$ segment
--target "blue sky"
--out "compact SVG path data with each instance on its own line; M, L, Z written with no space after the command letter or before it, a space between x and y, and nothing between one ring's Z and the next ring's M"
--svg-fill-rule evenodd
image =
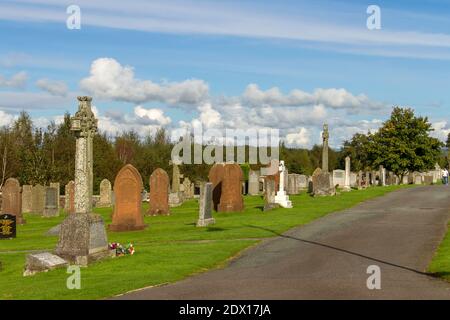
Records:
M173 131L202 124L206 128L277 128L289 144L306 148L319 141L322 122L330 123L332 145L337 147L354 133L377 129L388 116L393 105L410 106L419 114L428 116L436 129L435 135L442 139L450 132L450 1L437 0L427 1L260 1L121 1L1 0L0 8L0 125L9 125L23 108L31 113L37 124L44 126L51 120L59 121L65 111L74 112L77 106L76 95L92 94L101 129L113 134L122 130L134 129L142 133L164 126ZM73 3L81 8L81 30L69 30L66 26L66 8ZM374 4L381 8L381 30L367 30L367 7Z

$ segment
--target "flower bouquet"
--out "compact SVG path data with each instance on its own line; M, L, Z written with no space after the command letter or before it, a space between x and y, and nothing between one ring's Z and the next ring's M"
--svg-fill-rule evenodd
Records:
M115 243L115 242L109 244L109 249L111 250L115 250L116 256L133 255L135 251L134 247L132 243L127 244L129 245L124 246L119 243Z

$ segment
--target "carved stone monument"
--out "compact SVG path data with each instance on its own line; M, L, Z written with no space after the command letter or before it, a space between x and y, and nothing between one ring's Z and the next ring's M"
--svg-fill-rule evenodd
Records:
M312 192L313 196L328 196L335 195L335 189L332 185L331 181L332 179L329 172L324 172L319 168L317 168L314 172L312 178L312 182L313 188Z
M244 207L243 199L241 189L241 184L243 180L243 174L242 170L238 164L230 164L226 163L223 169L223 174L221 191L220 202L218 206L218 212L235 212L242 211Z
M55 217L59 215L58 202L58 193L56 188L52 187L47 187L45 191L45 202L43 216L46 217Z
M251 170L249 171L248 190L248 194L251 195L258 195L260 194L259 187L259 180L260 176L259 171Z
M212 183L208 182L203 184L200 188L199 211L199 218L197 222L197 227L205 227L211 224L215 224L215 220L212 216Z
M103 179L100 184L100 198L98 204L97 202L97 207L104 208L111 207L112 203L112 189L111 182L107 179Z
M13 178L6 179L6 181L2 189L2 201L1 208L2 214L8 214L12 215L16 217L16 224L24 224L25 221L22 215L22 200L21 189L20 184L18 180Z
M32 186L30 185L23 185L22 188L22 212L25 213L31 213L32 211Z
M153 172L150 177L150 196L149 200L150 208L148 212L149 215L169 215L169 177L166 171L160 168L156 168Z
M42 215L44 210L45 200L45 189L46 188L39 184L32 187L32 213L35 214Z
M93 137L97 130L97 121L91 109L91 102L92 98L84 96L85 97L78 97L79 105L79 109L71 120L71 129L74 133L76 137L75 170L75 194L74 201L75 213L70 215L62 222L59 240L56 250L56 254L61 257L70 262L81 265L86 265L90 262L103 258L109 255L108 242L103 220L99 215L92 214L93 172Z
M141 193L143 189L143 185L142 178L138 170L130 164L127 164L120 170L115 179L114 186L115 202L111 225L109 225L109 230L114 231L127 231L142 230L146 228L144 221L141 207L142 203Z
M281 162L280 160L279 170L280 174L279 189L275 197L275 203L279 204L281 207L288 208L292 208L292 203L289 199L289 197L286 193L285 188L285 181L284 181L286 176L285 173L285 165L283 159Z
M345 159L345 171L344 184L342 190L343 191L351 191L351 183L350 179L351 169L351 160L349 156L348 155Z
M328 147L329 135L328 124L324 124L323 129L322 137L323 139L323 143L322 162L322 171L324 172L328 172L329 168L328 167L328 151L329 145Z

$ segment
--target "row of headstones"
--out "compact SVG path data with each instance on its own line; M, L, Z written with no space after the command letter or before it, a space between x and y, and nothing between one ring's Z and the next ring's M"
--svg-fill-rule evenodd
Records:
M141 175L137 169L132 165L128 164L121 169L115 178L114 187L114 196L115 200L112 220L112 224L108 226L111 231L123 231L140 230L145 229L146 225L144 223L143 215L141 207L142 203L142 197L143 183ZM171 200L170 198L174 193L170 191L170 181L167 172L161 168L157 168L152 173L149 180L150 190L148 195L149 207L147 215L170 215ZM174 205L178 205L178 201L182 201L193 196L193 184L185 177L186 184L185 185L186 189L177 192L175 196L179 197Z
M59 212L59 183L52 183L48 186L36 185L37 186L25 185L21 187L19 181L14 178L8 178L2 189L2 201L1 210L2 214L10 214L16 216L17 224L22 224L26 222L23 218L23 213L32 213L41 215L45 217L51 217L58 216Z

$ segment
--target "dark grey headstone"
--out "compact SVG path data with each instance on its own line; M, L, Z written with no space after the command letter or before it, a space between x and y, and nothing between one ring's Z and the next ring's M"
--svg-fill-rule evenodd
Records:
M212 183L208 182L201 187L199 203L199 218L197 224L198 227L203 227L215 223L215 219L212 216L212 210L213 206L212 193L213 186Z
M45 191L45 200L43 216L46 217L54 217L59 215L58 204L59 201L58 196L58 192L57 188L53 187L47 187Z

